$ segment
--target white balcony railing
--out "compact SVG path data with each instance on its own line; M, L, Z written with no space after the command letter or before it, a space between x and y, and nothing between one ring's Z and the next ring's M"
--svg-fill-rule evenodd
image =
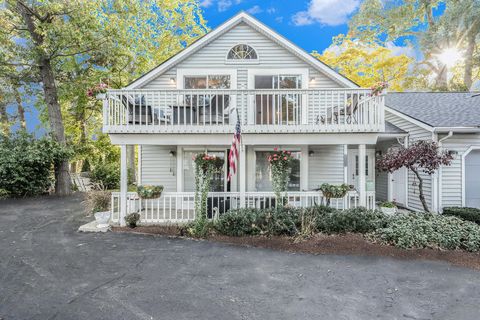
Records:
M195 210L194 206L195 194L192 192L171 192L163 193L160 198L154 199L140 199L136 192L127 192L127 206L126 213L139 212L141 217L139 221L143 224L174 223L178 223L187 222L195 219ZM231 209L241 208L243 203L243 207L250 208L271 208L276 206L276 199L273 192L246 192L242 198L240 192L210 192L208 198L207 205L208 217L213 218L226 212ZM321 193L316 191L307 191L303 192L288 192L287 196L282 199L282 202L293 207L310 207L316 205L326 204L325 199ZM354 208L359 206L359 194L355 191L351 191L343 198L331 199L330 206L337 209L345 209ZM120 192L112 192L111 214L111 223L116 224L120 224ZM367 209L375 209L375 192L367 191Z
M228 90L109 90L104 105L104 132L113 133L141 133L154 132L195 133L199 132L210 133L231 133L239 117L243 132L251 133L274 132L376 132L384 129L384 96L371 96L369 89L340 89L318 90L309 89L287 90Z

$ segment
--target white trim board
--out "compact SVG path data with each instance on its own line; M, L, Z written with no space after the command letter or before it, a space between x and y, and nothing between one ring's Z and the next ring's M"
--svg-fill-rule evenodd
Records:
M230 89L237 89L237 69L227 68L211 68L213 69L205 68L182 68L177 70L176 81L177 89L184 89L184 76L197 76L220 75L226 75L230 76Z
M342 84L348 88L358 88L359 86L352 81L335 71L297 46L245 12L241 12L231 18L184 49L163 63L129 84L125 89L135 89L150 81L154 78L168 70L218 37L228 31L235 26L243 22L250 26L268 38L275 42L306 62L324 74L338 83Z

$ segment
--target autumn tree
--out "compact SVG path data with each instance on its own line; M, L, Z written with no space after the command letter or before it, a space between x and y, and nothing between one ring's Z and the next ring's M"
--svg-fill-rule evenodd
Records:
M405 84L408 80L409 76L409 66L413 61L413 59L404 54L397 55L389 48L370 42L365 42L352 39L343 35L339 35L333 39L333 44L321 54L317 52L312 53L315 57L319 59L356 83L363 87L369 87L379 82L388 82L391 90L396 91L403 91Z
M421 174L422 172L430 176L443 165L446 166L450 165L453 158L451 154L445 150L441 150L436 142L424 140L419 140L408 147L398 146L390 148L387 152L378 159L376 163L377 169L381 171L393 172L403 167L404 167L412 171L418 180L419 198L426 213L429 212L428 205L425 198L423 187L424 180Z
M204 21L197 2L186 0L149 0L145 1L123 0L112 1L76 0L46 0L41 2L25 0L6 0L5 5L0 7L0 40L1 44L0 57L0 76L11 72L27 74L33 79L34 83L22 79L24 84L41 89L38 93L46 108L45 116L55 139L63 146L73 137L80 136L79 141L85 143L90 139L85 139L93 131L99 131L99 118L101 114L101 106L99 102L86 99L86 89L101 80L105 80L113 87L121 87L153 66L161 62L205 32ZM68 194L70 190L70 180L67 159L56 166L56 194ZM89 133L89 122L95 127Z

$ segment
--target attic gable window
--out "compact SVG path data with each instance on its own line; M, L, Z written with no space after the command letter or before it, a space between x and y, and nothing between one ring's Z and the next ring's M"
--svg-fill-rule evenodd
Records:
M227 56L227 60L232 61L232 60L249 61L254 61L258 60L258 56L256 52L251 46L244 44L238 44L231 48Z

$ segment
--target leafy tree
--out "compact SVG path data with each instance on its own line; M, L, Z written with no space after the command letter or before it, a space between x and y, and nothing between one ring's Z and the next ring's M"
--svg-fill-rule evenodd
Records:
M87 155L92 137L101 132L101 104L86 97L86 89L104 79L113 87L121 87L156 64L160 63L205 32L204 22L198 3L192 0L148 0L144 1L124 0L106 0L102 1L88 0L46 0L42 1L22 0L7 0L0 9L0 75L15 74L23 84L37 90L41 107L45 106L42 118L47 121L55 139L62 145L72 143L79 146L76 151ZM70 191L68 168L68 160L57 164L56 173L56 193L67 195Z
M379 82L388 82L391 90L398 91L403 91L409 78L409 66L413 61L413 59L403 54L399 55L394 55L391 49L385 47L371 42L365 42L352 39L343 35L334 38L333 43L330 47L321 54L315 51L311 54L333 68L337 71L363 87L369 87Z
M472 69L474 65L475 46L478 42L480 31L480 21L478 17L480 13L480 2L476 0L405 0L401 2L376 0L365 0L362 4L358 13L352 20L350 24L350 31L354 37L359 37L363 40L376 41L380 42L410 39L419 44L423 54L423 60L419 63L435 75L433 87L437 89L448 89L448 67L445 60L441 58L441 54L447 50L464 50L464 73L462 83L464 87L470 87L472 82ZM439 7L440 3L446 7L442 13Z
M419 182L418 186L419 190L419 198L425 211L429 213L429 209L425 199L423 188L423 179L420 172L431 175L442 165L449 166L453 158L451 154L446 150L440 151L438 144L432 141L420 140L411 145L407 148L401 146L390 148L376 163L377 168L381 171L393 172L403 167L405 167L413 172L417 178Z

